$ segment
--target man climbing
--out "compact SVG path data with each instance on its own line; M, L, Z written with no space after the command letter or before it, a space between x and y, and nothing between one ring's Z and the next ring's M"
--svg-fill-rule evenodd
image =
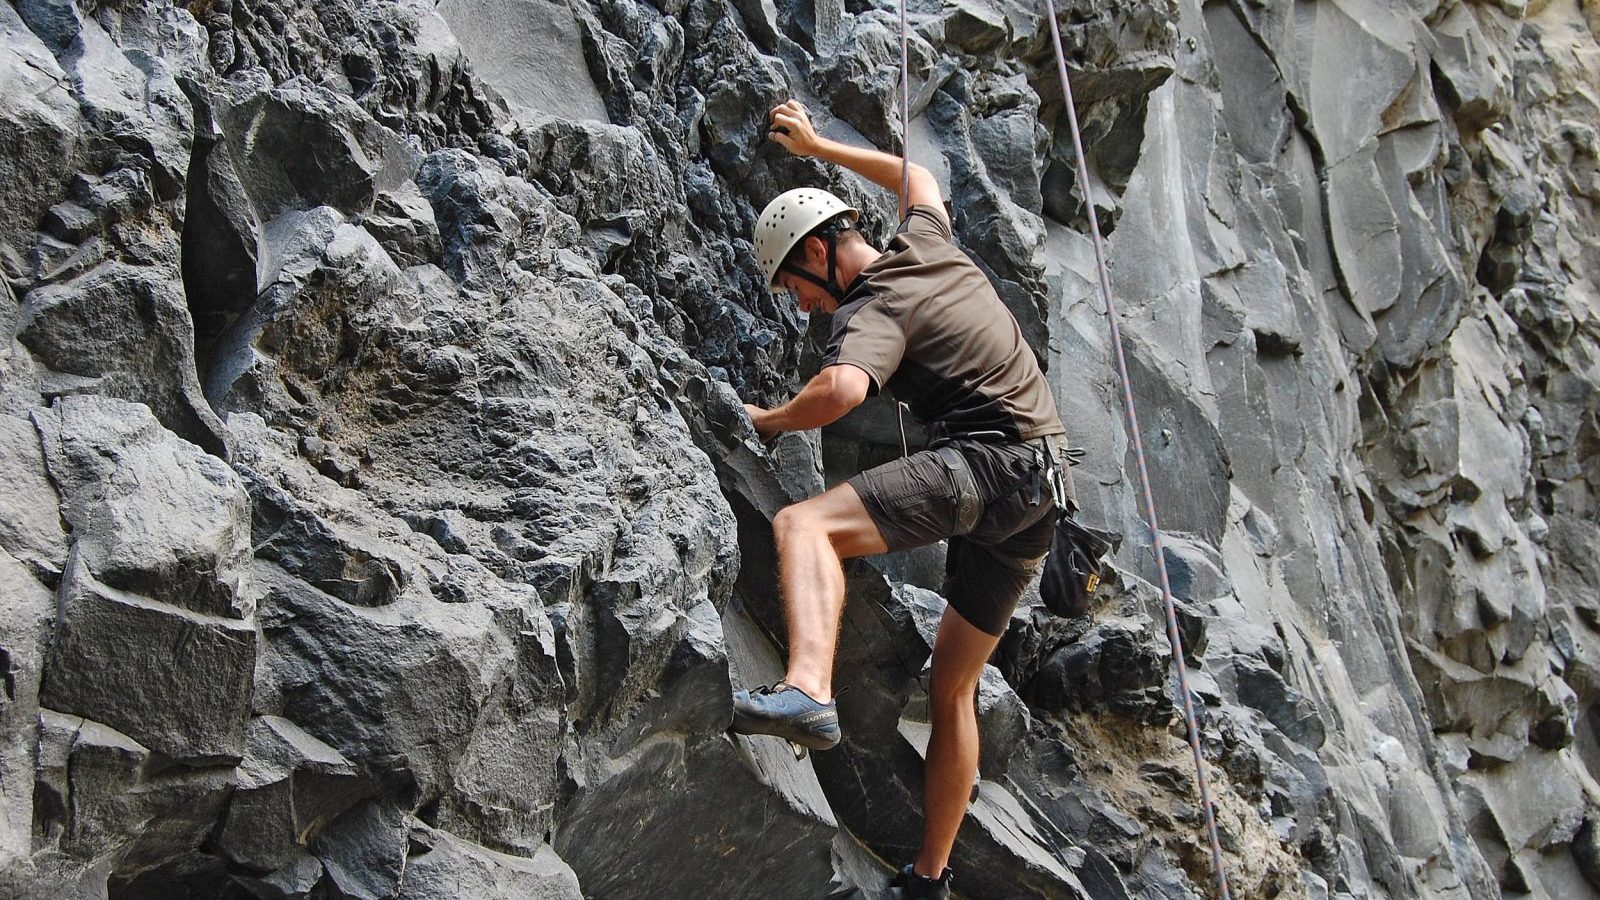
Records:
M832 669L845 596L841 560L948 541L944 594L949 602L935 640L929 689L932 726L925 767L924 831L920 854L896 878L907 898L950 896L948 860L976 778L979 751L975 698L977 684L1021 594L1049 548L1066 472L1057 464L1064 431L1047 384L1014 318L976 265L955 246L937 182L925 168L912 164L905 206L909 211L885 251L877 251L853 228L859 214L826 190L798 189L781 194L761 213L754 238L758 257L771 287L792 292L801 311L832 313L832 334L819 372L793 399L773 409L745 406L757 431L765 435L826 426L884 388L906 403L934 440L932 447L862 473L824 493L781 510L773 520L791 652L785 676L777 685L734 694L736 733L777 735L810 749L830 749L842 738L832 690ZM770 111L770 137L791 152L843 165L888 190L900 190L902 159L821 138L798 102L791 100Z

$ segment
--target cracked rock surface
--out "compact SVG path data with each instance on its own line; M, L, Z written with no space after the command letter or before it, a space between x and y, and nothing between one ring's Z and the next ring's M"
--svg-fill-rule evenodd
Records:
M1076 481L1085 520L1123 536L1090 618L1060 621L1026 596L979 687L982 772L951 863L967 900L1211 897L1209 848L1174 690L1162 603L1087 230L1094 215L1106 238L1233 897L1332 900L1600 897L1600 5L1583 1L1181 0L1058 4L1094 198L1079 181L1043 5L991 0L910 3L911 128L898 120L898 5L870 0L160 0L14 0L0 8L0 897L78 900L892 898L890 870L918 847L930 645L942 606L940 547L852 562L838 664L844 744L799 763L779 741L728 736L730 690L780 678L785 628L770 520L784 506L901 453L892 400L875 400L824 431L759 442L739 404L781 402L813 371L825 329L765 290L748 234L765 200L792 186L828 187L856 206L873 241L892 231L895 199L832 166L791 157L764 138L766 110L796 96L830 137L909 153L936 174L951 204L957 241L990 276L1046 369L1073 443L1088 451Z

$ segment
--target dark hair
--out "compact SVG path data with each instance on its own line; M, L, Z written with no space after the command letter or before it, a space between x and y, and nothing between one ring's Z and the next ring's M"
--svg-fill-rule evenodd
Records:
M839 213L814 228L792 246L779 268L795 267L804 259L805 238L816 237L826 240L829 236L849 240L851 235L864 240L847 213Z

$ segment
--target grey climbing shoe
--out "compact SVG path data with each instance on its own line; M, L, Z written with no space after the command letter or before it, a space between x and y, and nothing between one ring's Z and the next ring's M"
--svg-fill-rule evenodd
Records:
M771 687L762 686L753 691L737 690L733 696L734 717L732 729L735 733L748 735L761 734L779 736L796 746L796 756L804 756L802 749L828 750L836 746L842 737L835 702L819 703L801 690L780 681Z
M952 879L952 870L946 867L940 877L936 879L927 878L915 872L913 864L908 864L900 870L890 885L900 888L902 900L949 900L952 896L950 884Z

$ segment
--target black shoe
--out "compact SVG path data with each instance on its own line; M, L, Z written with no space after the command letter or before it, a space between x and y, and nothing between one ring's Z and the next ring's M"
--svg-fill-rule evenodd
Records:
M760 687L753 691L736 691L733 698L734 716L732 730L739 734L766 734L781 737L800 747L825 751L836 746L842 737L835 702L821 704L801 690L780 681L771 687Z
M952 895L950 884L952 879L952 870L946 867L938 879L927 878L914 872L914 864L907 864L895 877L890 886L900 887L903 900L948 900Z

